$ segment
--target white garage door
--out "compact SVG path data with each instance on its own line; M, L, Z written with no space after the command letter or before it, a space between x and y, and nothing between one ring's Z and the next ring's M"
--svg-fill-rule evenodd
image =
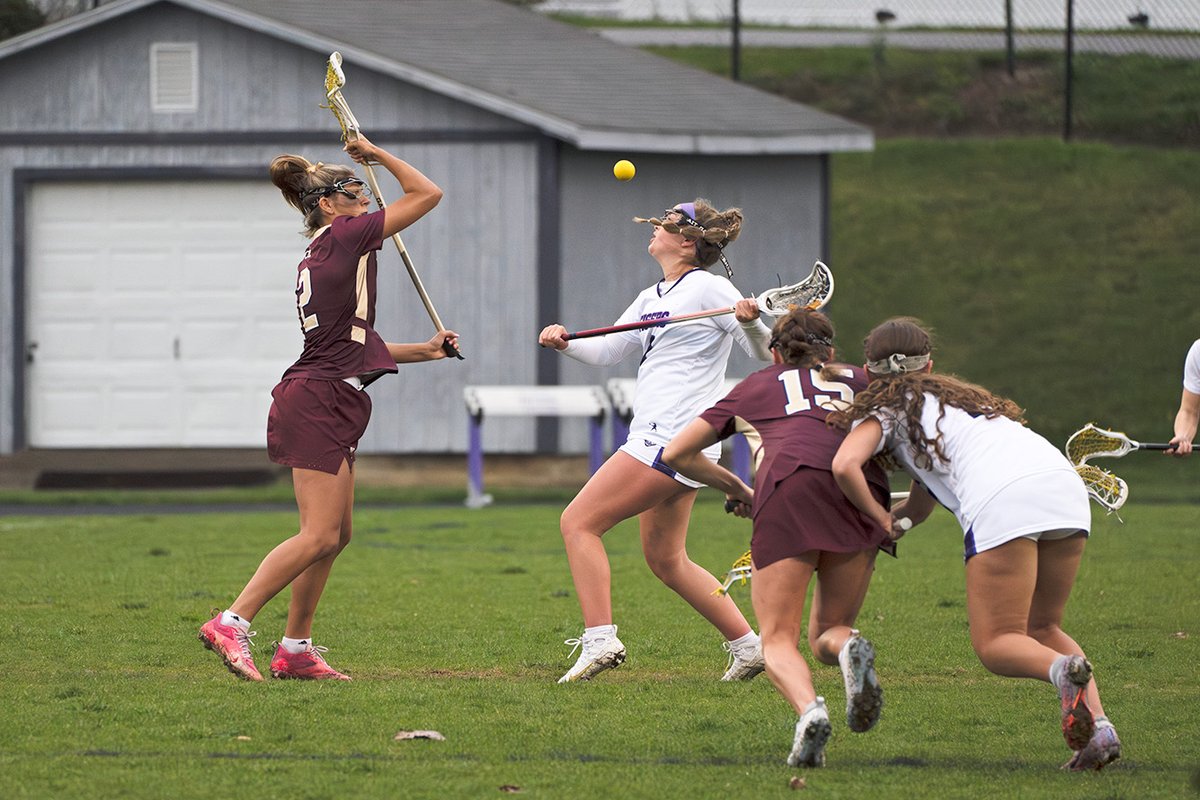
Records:
M302 342L294 305L294 269L305 247L300 217L268 182L219 181L41 184L33 186L27 216L27 339L33 356L26 369L28 440L33 447L263 447L270 389L299 352Z

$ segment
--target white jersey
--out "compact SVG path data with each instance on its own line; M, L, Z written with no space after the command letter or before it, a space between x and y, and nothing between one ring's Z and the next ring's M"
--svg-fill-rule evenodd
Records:
M724 396L725 369L735 339L750 356L770 361L769 339L771 330L759 320L743 325L731 314L570 342L564 353L582 362L597 365L613 365L634 352L641 353L629 438L664 447L681 429ZM657 319L711 309L730 308L744 298L727 278L696 268L672 282L664 280L642 291L614 324Z
M1200 340L1196 340L1189 350L1186 358L1184 367L1183 386L1188 392L1195 394L1200 394Z
M1082 483L1064 455L1041 435L1006 417L988 418L969 414L961 409L946 405L944 417L939 419L943 404L933 395L925 392L920 421L926 437L932 439L940 433L942 448L949 461L943 462L927 447L931 466L917 466L907 434L906 421L890 409L881 410L875 417L884 429L877 453L887 450L908 473L928 490L933 497L955 515L965 533L969 531L981 511L999 492L1021 478L1058 472L1068 473L1082 493ZM1080 527L1077 515L1064 514L1064 521L1047 520L1044 529Z

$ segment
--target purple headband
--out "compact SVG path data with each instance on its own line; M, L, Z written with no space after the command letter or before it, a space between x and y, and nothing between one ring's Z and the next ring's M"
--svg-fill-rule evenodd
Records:
M675 205L674 208L686 215L689 220L695 221L695 204L691 202L686 202Z

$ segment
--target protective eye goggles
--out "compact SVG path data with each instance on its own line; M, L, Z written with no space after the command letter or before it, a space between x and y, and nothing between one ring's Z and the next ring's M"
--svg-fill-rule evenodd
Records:
M329 196L335 193L341 193L354 200L372 197L371 189L364 181L357 179L343 179L331 185L315 187L306 191L301 194L301 199L305 200L312 196L320 198Z
M685 227L696 227L703 231L704 227L697 222L694 217L694 204L690 203L685 203L678 207L671 207L664 210L662 218L664 226L672 224L680 228ZM668 232L677 233L678 229L673 231L669 230Z

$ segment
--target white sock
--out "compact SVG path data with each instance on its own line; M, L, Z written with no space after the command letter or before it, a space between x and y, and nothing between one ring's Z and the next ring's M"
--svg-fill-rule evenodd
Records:
M1053 661L1049 671L1050 682L1057 687L1059 678L1066 664L1069 657L1065 655L1060 655Z
M849 646L853 639L860 634L859 629L851 629L851 635L847 638L839 652L838 659L839 657L839 662L844 661Z
M311 644L311 640L307 638L301 639L296 639L283 637L280 642L280 646L287 652L291 654L298 654L306 651Z
M606 638L615 637L617 628L612 624L590 627L585 627L584 632L584 636L589 639L594 638Z
M235 626L239 628L243 631L248 631L250 626L250 621L242 618L230 610L225 610L221 615L220 624L228 626Z
M730 640L729 644L732 649L739 649L757 644L759 640L759 635L752 630L750 632L735 640Z

